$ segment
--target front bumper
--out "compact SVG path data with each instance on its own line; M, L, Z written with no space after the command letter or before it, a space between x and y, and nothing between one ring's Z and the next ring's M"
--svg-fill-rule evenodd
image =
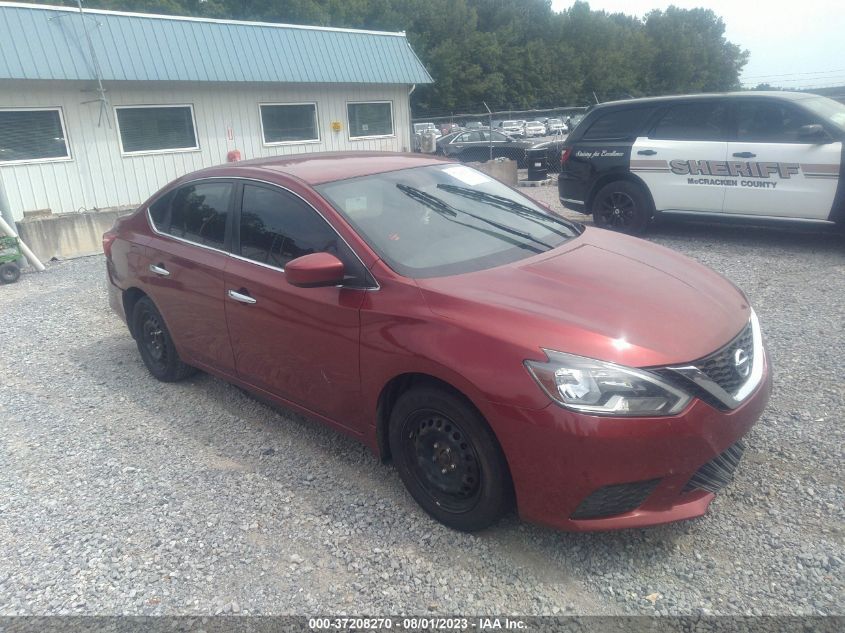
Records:
M698 517L704 514L715 494L687 484L700 468L736 444L760 417L768 401L771 389L771 377L767 365L761 385L738 408L721 412L697 398L678 416L655 418L612 418L581 415L553 404L541 410L530 410L489 403L486 413L502 446L511 471L520 516L526 520L569 531L587 531L642 527ZM611 493L628 485L635 493L643 496L634 509L618 514L596 518L582 518L585 500L608 486Z

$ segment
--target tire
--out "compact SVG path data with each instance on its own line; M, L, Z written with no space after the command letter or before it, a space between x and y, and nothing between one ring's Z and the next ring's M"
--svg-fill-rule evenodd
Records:
M467 532L481 530L490 526L509 510L512 504L512 489L508 468L500 447L492 432L477 410L462 398L445 389L434 386L419 386L402 394L391 411L389 433L391 453L401 479L412 496L428 514L450 528Z
M181 361L169 332L166 327L164 320L152 300L145 296L138 300L132 311L133 327L137 346L142 359L149 372L157 379L163 382L175 382L183 379L195 373L196 369Z
M592 211L594 224L598 227L633 235L642 234L646 229L653 216L651 205L646 194L640 186L628 181L620 180L607 184L598 191L592 202Z
M17 264L13 262L9 262L0 266L0 281L5 284L10 284L15 282L19 279L21 272Z

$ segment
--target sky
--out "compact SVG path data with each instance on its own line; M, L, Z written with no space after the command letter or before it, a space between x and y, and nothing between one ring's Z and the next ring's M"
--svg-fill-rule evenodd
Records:
M752 87L764 82L787 88L813 88L845 84L845 0L675 0L670 2L661 0L589 0L590 9L614 13L620 12L641 17L653 9L664 9L671 5L686 8L702 7L711 9L725 21L727 39L750 52L749 60L741 74L742 84ZM552 0L553 9L559 11L572 5L575 0Z

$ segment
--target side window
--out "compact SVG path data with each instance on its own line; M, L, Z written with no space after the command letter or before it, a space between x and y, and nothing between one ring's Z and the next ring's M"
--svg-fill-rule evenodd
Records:
M788 105L774 102L737 100L736 106L737 132L737 140L749 142L790 143L796 143L807 142L799 138L798 131L800 127L815 123L810 114Z
M174 195L174 191L170 191L161 197L154 203L149 206L149 210L150 216L155 227L158 231L166 232L166 225L168 212Z
M507 141L507 137L503 134L493 131L488 133L486 132L482 132L485 141L490 140L491 136L494 142L502 142Z
M226 222L231 202L233 187L232 183L208 182L183 187L175 192L171 208L171 217L167 231L171 235L189 240L196 243L222 249L225 242Z
M641 108L621 108L598 116L586 131L582 139L587 140L610 140L636 138L646 121L653 112L653 108Z
M480 142L484 140L483 136L482 136L481 132L476 131L468 133L468 142Z
M460 134L452 140L454 141L452 142L459 143L467 142L469 138L469 134L467 133L463 133L465 134Z
M298 257L317 252L328 252L337 256L345 265L348 286L366 286L367 275L362 264L332 227L313 209L298 197L280 190L250 185L244 185L240 225L240 255L251 260L283 269L289 261Z
M658 122L649 137L653 139L695 141L726 141L726 108L724 102L712 101L696 101L671 106Z

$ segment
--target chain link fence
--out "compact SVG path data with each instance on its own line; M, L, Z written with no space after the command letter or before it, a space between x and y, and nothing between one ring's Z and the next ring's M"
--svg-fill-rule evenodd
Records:
M431 115L412 119L412 136L414 140L414 150L446 156L462 162L483 162L498 158L508 158L516 161L519 168L528 167L526 153L529 149L544 150L543 160L549 173L558 173L560 169L560 156L567 134L581 118L587 108L566 106L546 109L488 111L486 107L472 108L462 113L451 113L435 116ZM533 152L532 159L536 161L538 152Z

